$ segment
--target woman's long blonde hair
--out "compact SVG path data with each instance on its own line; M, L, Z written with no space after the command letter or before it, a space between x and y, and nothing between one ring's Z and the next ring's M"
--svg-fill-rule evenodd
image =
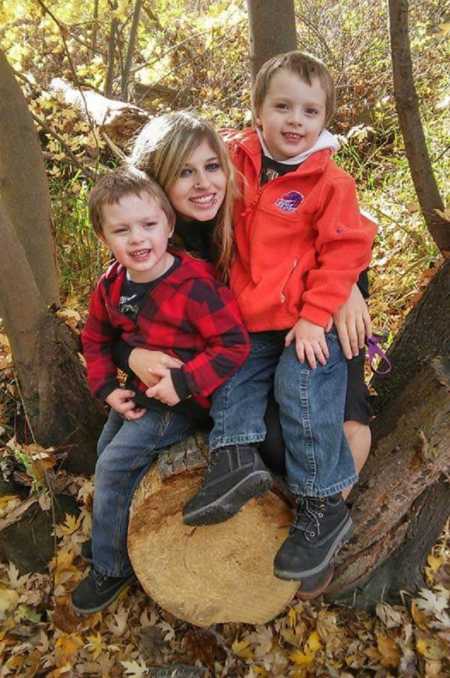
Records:
M217 252L217 259L214 263L221 279L227 281L233 250L232 211L234 200L237 194L235 172L223 141L209 122L201 119L191 112L174 112L157 117L146 124L135 139L129 162L149 175L167 192L178 178L183 167L192 153L205 139L217 156L226 177L226 188L224 201L219 209L213 237Z

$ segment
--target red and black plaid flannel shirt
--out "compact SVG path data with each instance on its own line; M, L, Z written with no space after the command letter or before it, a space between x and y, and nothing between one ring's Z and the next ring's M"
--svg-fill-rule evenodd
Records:
M83 351L87 364L89 387L97 398L104 399L118 386L117 369L112 359L111 347L120 338L131 346L163 351L178 358L184 362L182 369L191 394L204 408L209 405L208 396L233 375L249 355L249 339L236 302L229 289L215 279L211 265L196 259L184 252L176 252L182 262L169 275L161 279L150 291L136 319L132 319L120 312L119 307L122 286L126 273L125 268L116 262L100 278L91 299L87 322L82 334ZM144 392L147 387L136 378L135 387Z

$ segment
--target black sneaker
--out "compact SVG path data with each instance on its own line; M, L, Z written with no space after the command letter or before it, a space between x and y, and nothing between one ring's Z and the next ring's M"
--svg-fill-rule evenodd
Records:
M84 561L88 563L92 563L93 561L92 546L92 542L93 541L89 540L81 544L81 557Z
M352 522L349 511L341 495L341 493L327 498L304 497L300 498L296 519L287 538L277 553L274 563L274 574L281 579L294 580L301 580L307 587L309 578L316 577L332 564L334 557L344 542L348 540L351 534Z
M211 452L208 466L201 489L185 506L183 510L183 521L189 525L203 525L219 523L224 521L236 514L247 501L268 491L272 484L271 475L260 458L256 446L248 445L234 445L220 448Z
M76 588L72 593L72 604L75 611L79 614L91 614L100 611L112 603L126 586L135 580L134 573L126 577L111 577L103 575L97 572L92 568L88 576L78 584Z

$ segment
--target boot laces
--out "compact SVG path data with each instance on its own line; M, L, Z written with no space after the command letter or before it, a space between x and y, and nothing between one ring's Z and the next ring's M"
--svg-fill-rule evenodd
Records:
M320 535L320 525L326 510L326 498L322 497L301 497L297 511L297 516L293 528L304 532L306 540L311 541Z

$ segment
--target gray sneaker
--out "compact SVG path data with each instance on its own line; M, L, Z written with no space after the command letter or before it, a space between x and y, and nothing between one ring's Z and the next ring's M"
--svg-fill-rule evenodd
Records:
M201 489L185 506L183 510L183 522L189 525L205 525L223 522L236 514L247 501L268 491L272 484L272 477L259 456L256 445L234 445L220 448L211 452L208 466Z
M334 558L341 547L351 537L352 523L349 511L340 493L334 496L321 498L311 497L300 497L296 518L288 536L276 555L274 563L274 574L281 579L292 580L300 580L304 582L305 592L311 585L314 590L315 583L320 579L322 574L332 566Z

